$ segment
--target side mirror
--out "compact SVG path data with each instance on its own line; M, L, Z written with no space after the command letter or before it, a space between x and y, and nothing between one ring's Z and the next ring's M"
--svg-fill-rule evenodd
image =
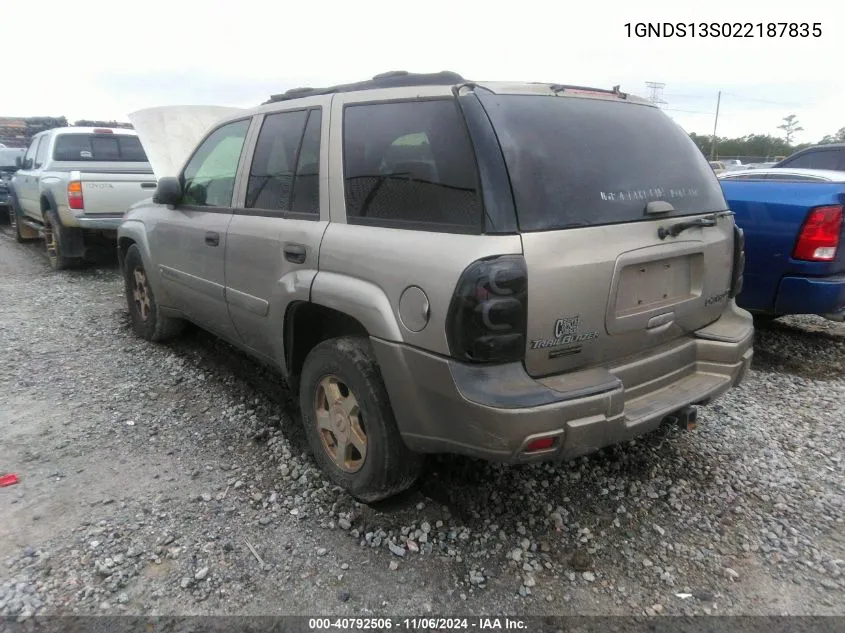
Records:
M16 156L15 160L15 164L18 169L20 169L22 166L22 157L20 156Z
M164 177L158 180L156 191L153 197L153 202L158 204L171 205L176 205L181 202L183 194L181 184L177 178L171 177Z
M186 188L185 195L189 204L202 206L206 206L207 196L207 188L205 184L194 181Z

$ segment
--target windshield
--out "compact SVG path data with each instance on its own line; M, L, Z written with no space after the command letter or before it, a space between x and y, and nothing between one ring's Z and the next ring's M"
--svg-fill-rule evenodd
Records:
M657 108L621 102L592 99L528 95L496 95L479 91L479 96L496 130L509 172L521 230L528 231L629 222L652 219L644 213L648 202L660 200L668 202L675 208L670 217L723 210L727 207L718 182L707 160L684 131Z
M109 162L147 162L147 158L137 136L114 134L63 134L56 137L53 159L57 161L86 161Z

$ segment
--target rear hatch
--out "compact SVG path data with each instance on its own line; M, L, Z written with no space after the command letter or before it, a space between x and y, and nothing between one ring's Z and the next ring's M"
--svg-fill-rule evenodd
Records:
M733 221L711 167L685 132L656 107L630 102L618 95L556 96L478 93L501 142L511 181L528 272L528 320L525 365L531 375L542 376L598 364L609 364L676 340L718 319L729 299L733 257ZM674 236L660 236L661 230L702 218L713 226L692 226Z

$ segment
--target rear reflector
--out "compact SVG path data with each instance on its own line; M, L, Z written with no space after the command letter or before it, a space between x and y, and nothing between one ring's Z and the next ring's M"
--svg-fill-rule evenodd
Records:
M70 181L67 186L68 207L72 209L80 210L84 209L84 204L81 181Z
M553 447L556 441L556 437L545 437L536 439L530 442L525 449L526 453L539 451L548 449Z
M813 208L809 211L803 225L793 252L793 258L806 261L830 261L835 259L842 227L843 208L840 204Z

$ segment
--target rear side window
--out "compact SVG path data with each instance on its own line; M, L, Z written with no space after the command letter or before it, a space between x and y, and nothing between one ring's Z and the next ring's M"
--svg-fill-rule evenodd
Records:
M706 213L727 208L720 186L708 162L686 133L657 108L616 101L583 98L527 95L495 95L480 91L478 95L492 121L503 150L510 177L521 231L534 231L621 223L653 219L644 212L648 203L657 200L669 202L676 210L661 217Z
M316 109L279 113L266 116L259 134L249 175L245 207L283 212L302 213L317 218L319 214L319 171L321 111Z
M48 152L50 138L48 136L44 136L41 141L37 150L35 158L34 168L41 168L46 161Z
M61 134L56 137L53 159L57 161L131 162L146 162L147 158L138 137L124 134Z
M343 136L345 192L347 221L352 223L421 230L479 233L482 227L482 205L478 190L475 158L460 114L453 99L353 105L347 106L344 113Z
M805 153L791 160L785 161L781 167L816 169L838 170L839 166L842 152L835 150L820 150Z
M812 176L792 174L769 174L766 178L770 180L791 181L821 181L823 182L827 179Z

